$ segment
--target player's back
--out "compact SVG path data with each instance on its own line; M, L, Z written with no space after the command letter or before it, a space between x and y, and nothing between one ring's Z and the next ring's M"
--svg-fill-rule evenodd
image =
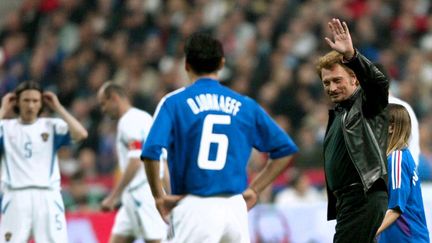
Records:
M204 196L219 194L239 194L246 188L247 182L246 168L252 147L264 152L275 152L277 158L280 152L282 156L297 149L293 143L253 100L237 93L225 87L213 79L203 78L186 88L178 90L167 96L160 104L156 113L155 129L150 133L157 133L152 138L159 136L173 137L166 142L168 146L168 160L172 185L173 194L192 194ZM165 146L162 138L160 141L151 141L149 147ZM163 130L167 127L170 134L164 134Z
M36 187L55 188L60 188L60 176L56 151L63 145L68 144L70 140L67 124L60 119L54 118L38 118L33 124L23 124L17 119L1 120L0 125L1 130L0 135L2 171L2 181L3 185L16 189L17 188Z
M119 162L119 166L122 172L124 172L129 162L129 159L134 158L139 159L141 150L150 130L153 120L151 116L145 111L132 107L120 118L117 128L116 146ZM147 181L143 165L142 168L137 171L134 177L127 187L133 188L147 182Z

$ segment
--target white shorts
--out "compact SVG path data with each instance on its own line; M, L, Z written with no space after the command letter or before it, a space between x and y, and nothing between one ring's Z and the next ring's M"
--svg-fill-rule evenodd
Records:
M248 227L248 216L246 203L242 195L209 197L201 197L189 195L182 199L179 203L173 210L171 214L171 220L168 238L168 242L179 243L185 242L190 243L200 243L204 242L209 243L229 242L238 243L250 243Z
M167 226L156 209L155 202L148 184L145 184L133 190L127 190L123 193L122 200L122 205L116 216L112 232L113 235L132 236L139 239L149 240L165 239L167 231Z
M67 243L67 227L64 212L64 206L61 195L59 190L41 189L31 189L11 190L5 188L1 206L2 214L0 225L0 242L26 243L32 234L35 242L58 243Z

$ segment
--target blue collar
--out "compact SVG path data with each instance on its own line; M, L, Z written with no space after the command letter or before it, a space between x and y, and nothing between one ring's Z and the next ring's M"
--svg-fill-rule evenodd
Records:
M220 85L219 81L215 79L207 78L200 78L196 80L195 80L194 84L199 85Z

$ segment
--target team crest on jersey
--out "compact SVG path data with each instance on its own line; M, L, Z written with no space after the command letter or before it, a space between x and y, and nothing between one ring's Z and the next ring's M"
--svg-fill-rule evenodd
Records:
M5 235L5 241L8 242L11 240L12 234L11 232L6 232Z
M41 136L44 142L46 142L48 140L49 134L47 133L42 133Z

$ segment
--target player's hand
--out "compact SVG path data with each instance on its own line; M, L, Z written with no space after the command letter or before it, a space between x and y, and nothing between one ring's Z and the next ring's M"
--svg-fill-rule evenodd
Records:
M347 24L344 22L341 23L339 19L335 18L333 18L328 24L330 29L333 36L333 40L327 37L325 37L326 42L327 42L332 49L342 54L346 60L349 60L354 57L355 53L353 46L352 40L350 34Z
M46 105L51 109L54 111L58 111L58 110L61 106L61 105L58 99L57 94L56 96L53 92L47 91L43 93L43 100Z
M167 223L169 222L169 215L173 208L177 205L180 200L184 198L184 195L165 195L161 197L156 199L155 198L157 208L164 221Z
M16 104L16 102L17 102L15 93L7 93L7 94L3 96L1 105L1 109L2 109L4 113L7 113L13 110L13 108Z
M101 203L101 209L104 211L113 211L115 208L117 202L117 198L111 196L107 196Z
M256 204L258 200L258 195L256 191L250 188L248 188L242 193L243 197L246 202L248 211L253 208Z

